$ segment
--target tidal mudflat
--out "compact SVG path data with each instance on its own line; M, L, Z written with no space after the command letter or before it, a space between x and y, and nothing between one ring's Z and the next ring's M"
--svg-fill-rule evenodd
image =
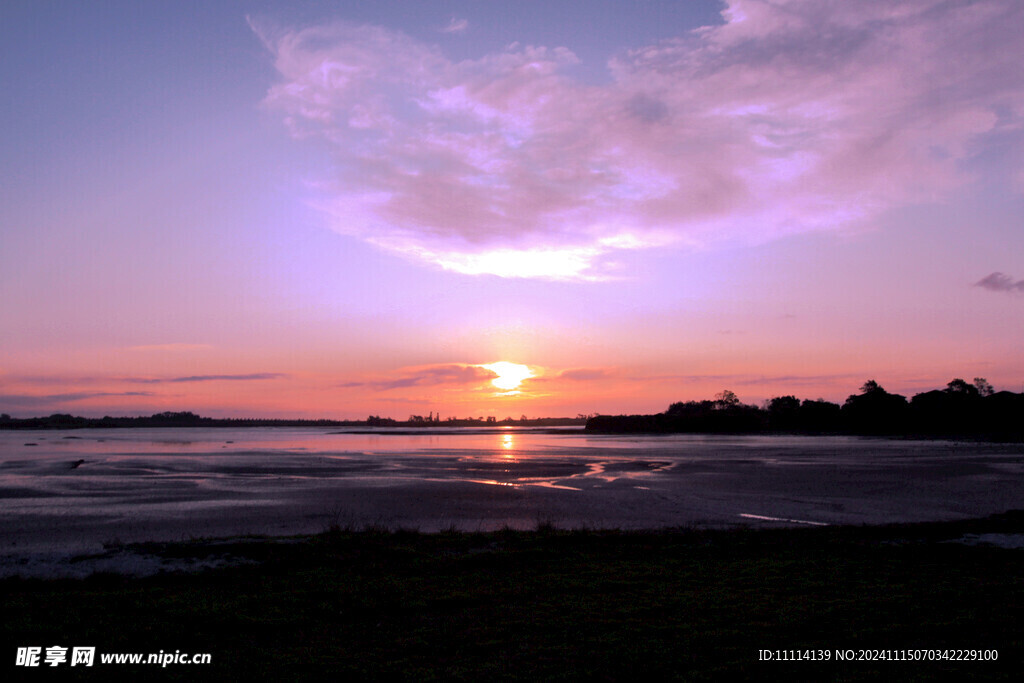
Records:
M683 526L705 528L863 524L952 520L980 517L1018 507L1024 498L1024 445L838 437L776 436L593 436L577 430L428 430L402 433L298 429L254 428L246 429L164 429L0 432L0 547L7 572L120 543L181 540L249 534L278 536L319 532L328 528L490 531L503 528L531 529L542 523L562 528L652 529Z

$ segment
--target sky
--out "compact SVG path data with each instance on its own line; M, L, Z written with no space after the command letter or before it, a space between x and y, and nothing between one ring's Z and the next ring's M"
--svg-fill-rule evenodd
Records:
M547 416L660 412L674 401L706 399L727 388L752 405L781 394L841 402L869 378L904 396L943 386L954 377L985 377L999 390L1024 391L1024 3L1008 0L827 3L816 0L603 1L63 2L15 0L0 11L0 411L19 417L64 413L97 417L188 410L210 416L362 419L368 415ZM520 365L521 384L496 386L501 362Z

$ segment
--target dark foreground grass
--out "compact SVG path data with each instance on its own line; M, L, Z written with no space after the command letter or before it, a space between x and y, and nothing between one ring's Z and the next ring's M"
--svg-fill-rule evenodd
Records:
M136 579L102 575L83 580L8 580L0 582L5 668L20 679L193 680L405 679L646 680L718 680L727 674L747 680L1016 679L1021 669L1024 551L943 542L966 533L1024 531L1024 515L1014 514L973 522L883 527L724 531L618 532L545 530L486 534L338 531L289 542L188 543L147 547L162 555L199 558L226 553L254 561L228 569ZM95 665L92 669L61 667L45 670L13 667L17 646L95 646L98 652L211 652L210 666ZM906 649L998 649L998 662L835 662L836 650ZM761 650L828 650L832 662L759 662Z

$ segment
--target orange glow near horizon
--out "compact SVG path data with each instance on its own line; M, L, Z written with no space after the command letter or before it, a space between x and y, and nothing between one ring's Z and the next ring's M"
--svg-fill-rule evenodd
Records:
M498 376L490 382L497 388L507 392L516 390L524 380L535 376L529 367L525 365L513 363L506 361L501 361L493 363L479 366L497 374Z

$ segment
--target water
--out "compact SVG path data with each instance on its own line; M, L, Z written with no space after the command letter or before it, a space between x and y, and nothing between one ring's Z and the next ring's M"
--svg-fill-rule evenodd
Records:
M588 435L580 430L547 431L515 428L380 431L297 428L199 429L0 431L0 552L12 557L34 552L88 552L116 543L247 534L283 535L323 531L330 526L486 530L504 527L533 528L546 521L562 527L653 528L687 525L718 527L944 520L988 515L1024 504L1024 445L894 440L847 437L671 435L635 436Z

